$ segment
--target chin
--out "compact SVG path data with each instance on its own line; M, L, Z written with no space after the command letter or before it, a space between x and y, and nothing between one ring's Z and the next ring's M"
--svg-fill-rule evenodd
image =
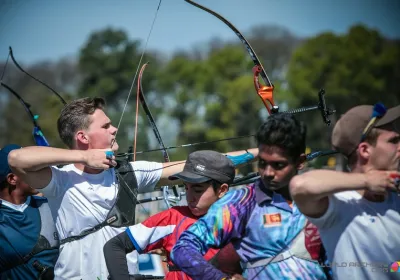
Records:
M119 146L117 142L113 142L115 143L113 144L111 149L113 149L111 150L115 152L118 151L119 147Z
M202 216L206 213L202 213L204 212L196 208L193 208L189 207L193 215L199 217L197 216Z

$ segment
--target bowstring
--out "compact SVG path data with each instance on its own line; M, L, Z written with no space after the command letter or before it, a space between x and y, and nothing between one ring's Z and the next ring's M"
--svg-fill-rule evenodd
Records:
M151 25L150 30L146 39L145 45L141 54L136 71L129 90L127 99L126 99L121 116L118 123L117 127L117 131L113 141L111 145L111 149L113 147L114 143L115 143L119 128L121 124L124 114L125 111L131 95L134 85L136 81L137 77L140 67L142 61L145 53L147 49L149 40L154 27L155 22L158 15L158 14L162 0L160 0Z
M146 39L145 45L141 54L136 71L129 90L127 98L124 105L122 113L117 126L117 131L114 138L113 142L111 144L111 150L114 144L115 144L117 135L128 103L135 83L136 81L140 66L147 48L150 37L159 11L162 0L160 0L151 25L150 30ZM128 186L127 182L123 179L123 176L119 176L122 180L123 182L128 188L134 197L138 205L139 203L147 215L150 218L150 214L140 202L137 197L134 193ZM114 168L115 172L119 174L118 170Z

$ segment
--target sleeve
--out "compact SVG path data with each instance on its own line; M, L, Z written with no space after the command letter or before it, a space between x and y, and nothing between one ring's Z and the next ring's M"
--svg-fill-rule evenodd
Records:
M134 250L134 246L126 232L123 232L108 241L107 242L104 247L103 250L108 271L110 275L111 280L116 279L129 279L129 272L127 263L126 254L131 252Z
M150 192L154 190L156 185L161 178L163 166L162 163L155 162L141 161L131 162L132 167L135 172L136 178L137 180L139 193L143 193Z
M175 219L171 219L175 212L173 208L161 212L147 219L141 223L128 227L126 231L135 248L138 252L142 254L157 248L162 248L164 244L165 239L175 230L176 225L170 222Z
M310 217L306 216L309 221L316 226L321 229L327 229L333 227L340 219L340 212L346 209L345 202L339 199L337 195L335 194L330 196L329 197L329 203L328 208L324 214L321 217L317 218Z
M181 270L194 279L221 279L228 276L204 259L203 257L210 248L222 248L233 239L240 239L245 229L248 220L254 206L254 199L250 199L254 190L250 188L246 188L229 192L222 198L213 204L206 215L201 218L186 231L181 234L171 253L171 257L173 261Z
M52 197L54 198L62 196L65 191L65 190L64 186L68 185L69 177L67 171L62 170L55 166L51 166L52 177L48 185L39 191L46 197Z

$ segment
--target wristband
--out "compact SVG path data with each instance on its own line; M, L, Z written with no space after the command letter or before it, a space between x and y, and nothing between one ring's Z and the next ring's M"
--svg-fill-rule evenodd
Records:
M248 153L246 153L239 155L236 156L226 155L228 159L230 159L233 163L235 166L243 164L248 162L254 159L255 158L253 154L246 152Z
M112 158L114 155L115 154L111 151L105 151L106 157L108 159L112 159Z

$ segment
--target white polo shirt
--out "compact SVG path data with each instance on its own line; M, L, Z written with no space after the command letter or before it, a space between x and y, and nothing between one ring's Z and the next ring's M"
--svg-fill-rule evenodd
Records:
M48 200L55 219L56 227L61 240L78 234L97 225L105 220L108 213L114 204L117 196L117 190L115 169L106 170L98 174L92 174L84 173L72 164L60 168L52 167L52 178L49 184L41 191ZM55 279L86 280L106 280L108 276L103 250L104 244L111 238L124 231L126 228L115 228L107 226L81 239L61 245L60 255L55 268ZM145 192L152 191L162 175L162 163L138 161L132 164L137 179L139 192ZM128 265L131 274L138 273L137 252L133 251L128 259L132 261Z
M327 252L329 261L333 271L335 279L345 280L372 279L370 280L400 279L400 271L396 272L390 272L390 265L395 262L400 261L400 196L395 193L390 193L385 201L380 203L366 200L357 191L348 191L335 194L329 197L329 206L325 214L319 218L307 218L319 228L322 241Z

